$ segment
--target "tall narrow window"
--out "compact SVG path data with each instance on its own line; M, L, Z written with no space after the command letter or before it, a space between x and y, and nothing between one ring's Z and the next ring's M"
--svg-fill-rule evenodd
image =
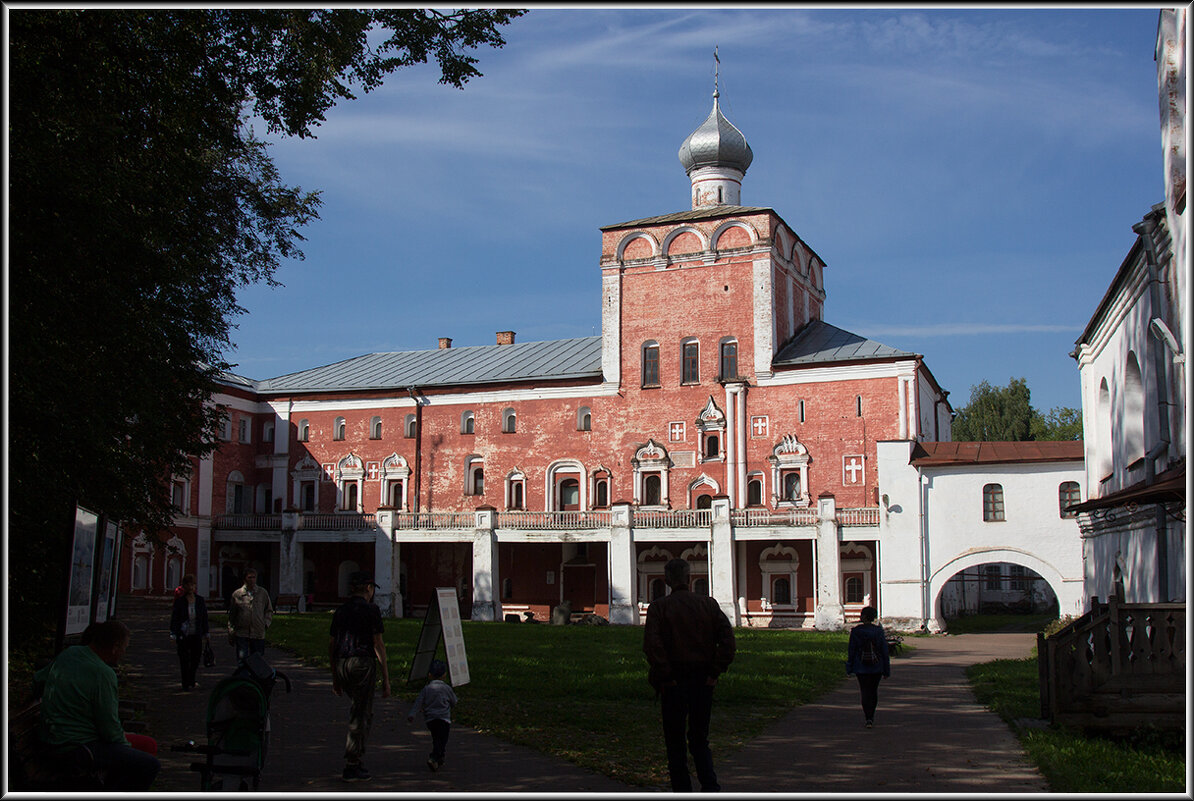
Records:
M560 509L563 511L573 511L579 509L579 483L577 479L571 478L562 480L559 486L560 500Z
M772 585L772 604L789 605L792 603L791 596L790 578L781 576L774 579Z
M724 381L730 380L738 377L738 349L736 341L728 341L721 344L720 352L721 360L720 379Z
M589 407L580 407L577 416L577 430L584 431L591 431L592 417Z
M472 476L472 494L477 495L484 495L484 472L482 467L479 466L474 469Z
M274 442L275 430L275 424L272 422L267 422L263 424L263 433L262 437L264 442L270 443Z
M1005 520L1004 499L1002 486L998 484L986 484L983 489L983 519L988 522Z
M659 345L654 342L648 342L642 348L642 387L655 387L660 385L659 364Z
M375 416L371 418L370 427L370 439L379 440L382 438L382 421L380 416Z
M720 454L720 442L719 437L715 434L709 434L705 440L705 458L710 459L717 458Z
M245 418L241 418L238 422L238 440L242 443L248 443L250 440L249 431L250 433L250 421Z
M856 398L855 407L856 417L862 417L862 398L860 394Z
M353 481L348 483L345 487L343 509L347 511L356 511L358 508L358 493L359 491L357 482Z
M699 383L699 344L696 342L687 342L683 344L682 369L682 382L688 384L695 383Z
M461 420L461 434L474 434L475 428L475 419L473 411L466 411L462 413Z
M404 482L400 481L394 481L390 484L389 501L389 505L393 508L399 510L403 509L404 493Z
M316 486L314 481L307 481L302 483L300 492L301 498L301 509L305 512L316 512Z
M522 481L516 481L511 484L511 494L510 509L521 510L525 508L524 499L524 485Z
M643 484L644 492L643 504L650 506L661 505L661 478L659 474L652 474L645 476Z
M339 441L345 439L346 425L345 417L337 417L334 424L333 433L333 439Z
M1076 516L1075 512L1067 511L1067 507L1078 504L1081 500L1079 482L1068 481L1062 482L1059 486L1059 509L1061 518L1072 518Z
M863 582L861 578L855 576L846 579L845 586L845 599L847 603L862 603L864 599L863 586Z
M747 506L761 506L763 494L762 483L761 479L753 479L748 481L747 496Z
M306 418L299 421L298 428L298 441L303 442L309 441L309 422Z
M800 399L798 406L799 422L804 423L805 421L805 401Z
M783 477L784 485L784 499L790 501L798 501L801 497L801 477L799 472L794 471L786 473Z
M415 438L416 434L416 415L412 414L407 414L404 423L404 434L406 438Z
M600 508L608 507L609 503L608 479L599 479L595 482L594 499L594 506Z
M517 429L517 422L515 410L511 408L508 408L503 411L503 422L502 429L503 433L515 433Z

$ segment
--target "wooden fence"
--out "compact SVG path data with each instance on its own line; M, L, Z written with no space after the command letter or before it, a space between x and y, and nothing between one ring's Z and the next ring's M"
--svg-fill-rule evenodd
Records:
M1183 727L1185 720L1185 643L1186 622L1185 603L1128 604L1111 597L1106 604L1092 598L1091 611L1049 637L1038 633L1038 660L1042 716L1056 723L1103 729L1123 729L1152 725L1162 728Z

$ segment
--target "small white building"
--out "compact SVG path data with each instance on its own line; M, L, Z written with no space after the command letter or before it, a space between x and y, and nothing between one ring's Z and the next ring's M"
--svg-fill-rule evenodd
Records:
M1081 613L1083 584L1082 550L1077 521L1067 507L1080 501L1083 472L1082 442L922 442L892 441L878 443L881 503L880 542L883 570L880 580L881 613L886 625L904 630L923 627L935 632L944 628L944 617L954 599L950 579L988 565L999 565L1001 573L1025 581L1036 573L1056 598L1061 616Z

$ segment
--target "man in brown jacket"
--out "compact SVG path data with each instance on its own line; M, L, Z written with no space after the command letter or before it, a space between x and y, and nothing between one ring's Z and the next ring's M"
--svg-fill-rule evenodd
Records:
M692 593L689 589L691 567L685 559L672 559L665 567L665 580L672 592L651 602L647 612L643 649L649 664L649 680L661 696L662 716L672 792L689 792L693 789L687 763L685 728L687 723L687 750L691 752L702 792L720 791L708 742L713 692L718 677L732 662L736 649L732 625L715 600L707 596Z

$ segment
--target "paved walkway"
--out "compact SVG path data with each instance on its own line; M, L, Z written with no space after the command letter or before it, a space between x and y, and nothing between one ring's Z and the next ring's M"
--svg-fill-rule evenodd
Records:
M991 634L916 639L916 651L894 663L892 679L882 683L875 729L864 730L856 684L847 680L819 701L795 709L738 752L714 756L725 793L917 792L1045 792L1044 779L1028 764L1006 724L974 702L963 673L964 665L994 659L1027 657L1035 640L1031 634ZM642 793L666 790L631 786L522 746L513 745L455 724L444 769L432 774L425 765L431 741L421 722L406 724L407 701L377 698L366 762L375 779L368 783L345 784L340 776L349 702L332 694L326 672L305 666L278 648L267 647L266 658L292 681L291 694L279 683L271 698L272 735L259 790L265 792L552 793ZM171 752L168 746L190 740L203 744L207 693L230 672L235 653L224 636L212 636L218 666L200 670L198 691L182 691L174 646L168 636L169 601L121 597L118 615L135 631L126 658L129 682L147 704L148 733L159 740L163 768L153 790L163 792L198 792L199 774L188 769L198 755ZM662 735L658 754L645 757L662 759Z

